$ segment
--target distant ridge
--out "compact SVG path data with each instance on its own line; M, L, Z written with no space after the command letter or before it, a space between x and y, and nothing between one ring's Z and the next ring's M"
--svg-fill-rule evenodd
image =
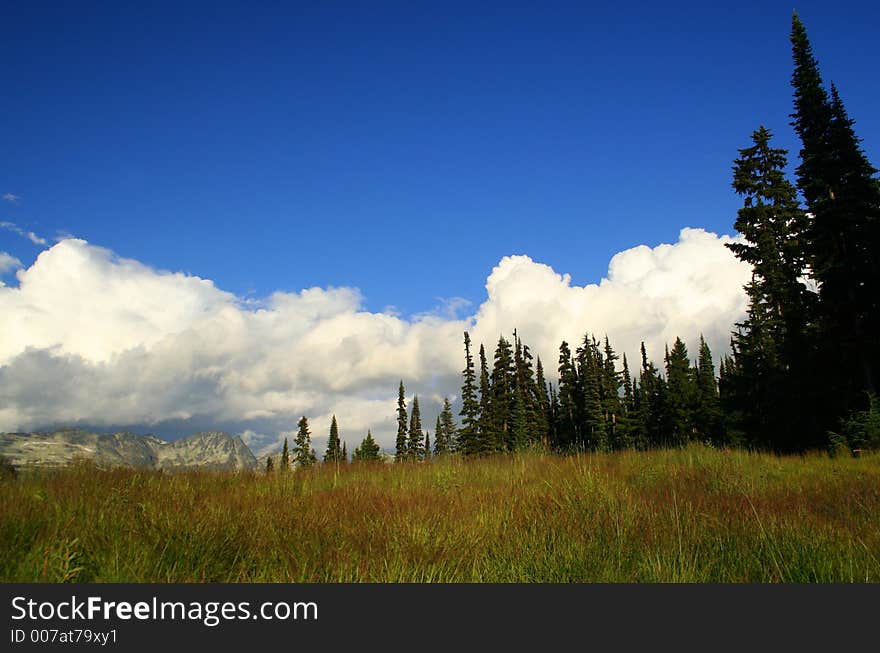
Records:
M152 436L123 432L104 434L78 429L61 429L52 432L22 433L0 433L0 452L14 467L54 467L68 465L78 460L87 460L102 468L123 467L177 471L198 469L224 471L257 470L257 460L241 438L221 431L201 432L179 440L167 442Z

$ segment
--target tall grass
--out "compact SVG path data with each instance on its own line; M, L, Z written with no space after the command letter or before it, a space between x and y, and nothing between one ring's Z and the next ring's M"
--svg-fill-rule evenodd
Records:
M330 466L276 475L196 473L174 475L128 470L101 471L82 466L53 472L25 473L0 483L0 580L50 582L691 582L880 582L880 456L830 458L821 454L784 458L744 452L725 452L694 446L687 449L570 456L529 454L470 461L450 459L424 464Z

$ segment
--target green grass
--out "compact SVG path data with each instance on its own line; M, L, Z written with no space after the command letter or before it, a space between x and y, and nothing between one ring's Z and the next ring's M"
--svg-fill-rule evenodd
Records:
M26 472L0 483L0 581L55 582L876 582L880 581L880 457L782 457L693 446L687 449L571 456L528 454L469 461L451 459L425 464L329 467L272 476L198 473L174 475L126 470L99 471L85 466L51 472Z

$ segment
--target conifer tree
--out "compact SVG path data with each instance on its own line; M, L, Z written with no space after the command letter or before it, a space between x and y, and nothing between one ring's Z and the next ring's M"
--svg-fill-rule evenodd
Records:
M745 242L727 244L737 257L752 266L752 279L745 287L749 302L747 320L738 324L732 345L733 356L738 361L729 380L732 400L739 405L736 412L744 422L738 427L759 445L786 450L798 448L798 439L815 439L816 417L801 419L805 412L796 407L811 393L811 377L816 298L801 281L806 266L803 247L807 225L806 215L799 207L794 187L784 179L785 150L770 148L771 133L762 127L752 134L754 146L742 149L734 167L734 190L744 198L744 206L739 210L735 227L745 238ZM818 401L808 401L813 410Z
M408 432L407 423L408 419L405 401L405 394L404 385L401 379L399 387L397 406L397 432L395 462L399 462L408 459Z
M431 457L431 447L429 431L427 429L425 432L425 439L420 454L424 460L429 460Z
M337 422L335 415L333 415L331 423L327 448L324 455L324 463L337 463L342 462L342 450L340 444L340 440Z
M380 460L379 452L380 448L373 438L369 429L367 435L353 453L352 462L361 462L376 461Z
M516 416L518 421L516 425L520 431L524 430L524 415L521 409L514 415L516 408L515 369L511 344L501 335L496 347L491 378L490 420L495 436L495 441L487 444L487 451L513 450L516 446L513 421Z
M819 286L822 367L824 374L823 383L832 401L831 412L847 410L864 392L876 394L880 365L880 283L880 189L875 170L866 157L836 88L832 86L830 98L826 91L803 24L795 13L792 20L791 42L795 67L792 79L794 94L793 125L802 142L801 162L796 171L798 185L812 218L805 241L807 258L812 276Z
M696 405L694 411L694 424L695 430L701 439L716 444L721 444L723 435L721 407L713 360L709 346L701 334L699 356L696 377Z
M632 378L625 353L622 356L622 369L619 377L622 394L618 401L619 409L619 415L615 431L615 447L622 449L631 448L633 444L632 435L633 437L635 409Z
M421 423L418 396L413 397L409 429L409 437L407 447L407 459L417 461L424 457L424 447L422 427Z
M480 411L480 406L477 396L476 380L473 361L470 349L471 340L468 332L464 332L464 338L466 365L463 371L462 400L462 408L460 414L462 418L461 427L455 445L456 449L467 456L479 452L478 439L478 434Z
M616 367L616 361L620 359L611 346L607 334L604 340L604 366L602 372L602 409L609 446L613 449L623 448L624 444L619 428L623 410L619 394L622 384L622 378Z
M480 410L478 426L477 453L485 453L495 450L496 436L491 407L491 389L485 349L481 342L479 353L480 361L480 401L479 406Z
M536 369L535 390L538 400L539 408L542 415L542 419L539 423L540 441L546 446L550 445L553 439L553 416L550 397L541 359L539 355L536 360Z
M298 430L294 441L294 445L292 450L293 456L293 461L300 467L306 467L316 463L316 458L314 451L311 447L310 432L307 418L303 415L298 422Z
M691 367L687 349L684 342L677 337L671 351L667 350L665 358L666 370L667 400L668 417L671 428L669 437L672 444L680 445L685 444L693 437L693 423L692 412L695 401L696 391L694 374Z
M269 474L273 473L274 469L274 464L273 460L271 456L267 456L266 465L266 466L265 470L267 474Z
M283 473L290 470L290 454L288 446L288 440L285 436L280 462L280 469Z
M444 397L444 404L437 421L437 426L435 432L435 454L440 455L451 452L455 449L455 444L458 439L450 401L448 397Z
M582 393L576 369L568 343L564 340L560 346L559 364L558 371L559 376L557 393L558 405L558 416L557 423L558 445L563 448L569 448L583 445L580 436L581 411L579 409L579 398Z
M346 465L349 461L347 451L347 443L343 442L342 446L341 457L341 462L346 463Z

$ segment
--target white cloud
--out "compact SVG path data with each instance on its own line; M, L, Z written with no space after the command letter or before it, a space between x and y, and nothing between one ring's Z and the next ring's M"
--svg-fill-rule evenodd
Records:
M554 378L559 344L564 338L574 347L587 331L609 337L618 351L626 351L634 362L642 337L657 360L664 344L680 334L692 347L702 332L716 353L726 350L730 328L745 312L744 286L750 271L723 246L731 238L685 228L675 244L636 247L614 255L600 284L573 286L571 278L525 256L504 257L486 279L487 297L472 317L455 319L462 303L454 301L408 321L391 312L365 312L360 291L350 288L309 288L296 293L278 292L261 301L244 301L198 277L156 270L75 238L64 240L43 251L31 267L18 271L19 287L0 287L0 430L23 430L76 421L101 425L153 424L172 419L192 419L244 434L258 452L277 447L303 414L309 417L315 449L322 453L332 414L338 417L342 436L353 450L369 428L384 447L393 448L397 383L403 378L409 395L420 394L424 422L431 431L443 395L458 395L463 361L462 334L466 329L492 353L499 334L509 335L514 328L544 361L548 378Z
M48 244L47 240L30 231L26 231L12 222L2 221L0 224L0 228L13 232L31 241L32 243L44 246Z
M0 196L5 201L13 203L18 203L21 197L9 192L8 192Z
M22 267L21 261L15 257L5 252L0 251L0 276L11 270L17 269ZM0 281L0 286L3 286L2 281Z

